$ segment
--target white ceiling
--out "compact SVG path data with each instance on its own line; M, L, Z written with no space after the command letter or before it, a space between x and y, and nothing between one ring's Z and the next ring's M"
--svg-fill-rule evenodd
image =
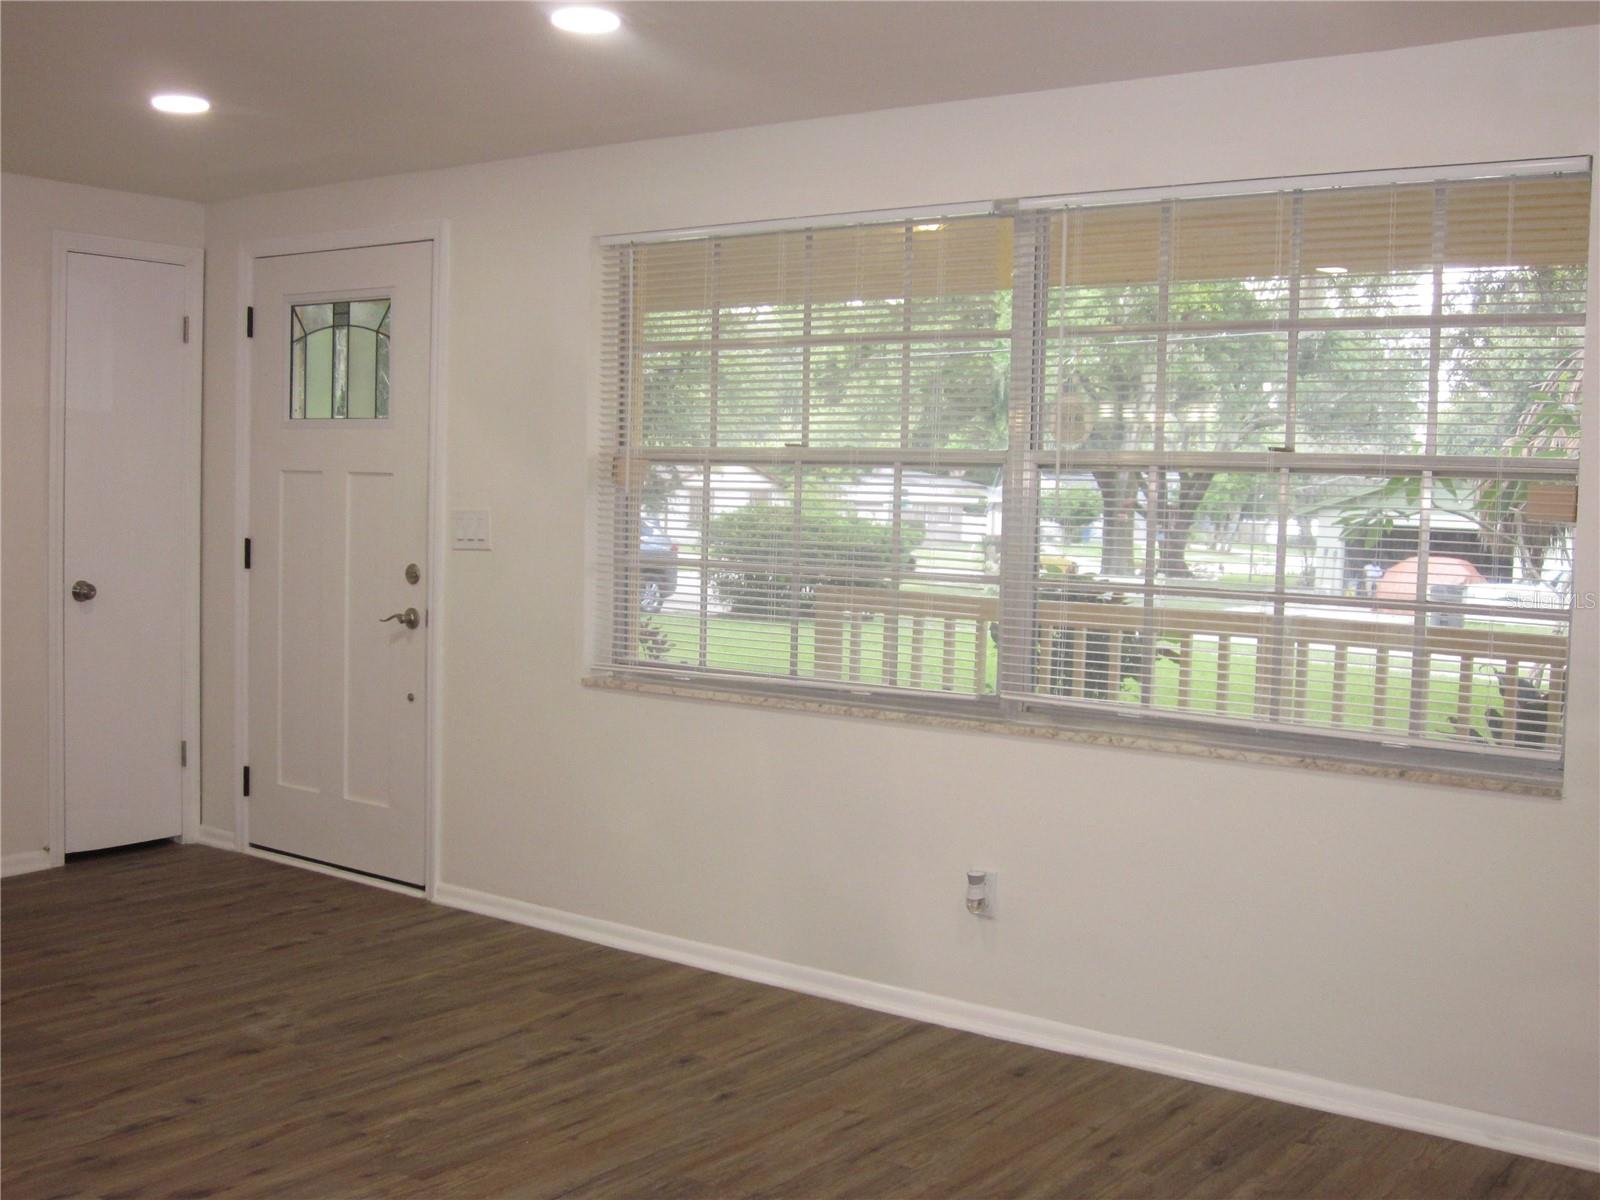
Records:
M589 40L557 32L546 21L547 5L530 2L319 3L42 3L7 0L0 12L3 47L3 163L5 170L135 191L205 200L585 146L942 101L1588 24L1600 21L1600 2L1510 2L1072 2L707 2L688 0L616 3L627 24L620 34ZM165 117L148 108L148 95L163 90L197 91L211 98L214 111L198 119Z

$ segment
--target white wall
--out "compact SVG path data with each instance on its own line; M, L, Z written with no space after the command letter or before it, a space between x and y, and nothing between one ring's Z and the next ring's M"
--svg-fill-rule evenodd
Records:
M53 234L60 231L187 246L204 244L204 208L198 204L5 174L0 182L0 272L3 277L2 431L0 435L3 527L0 531L0 605L5 617L0 664L0 741L5 746L0 776L0 845L7 856L41 850L48 841L47 575L50 330Z
M443 878L455 884L706 942L1176 1046L1588 1133L1599 1131L1600 747L1596 611L1579 614L1567 797L1558 802L582 690L585 505L596 369L595 234L1071 190L1595 152L1597 103L1596 33L1585 29L946 105L606 148L243 200L208 209L205 611L205 821L228 826L234 801L232 627L238 572L232 530L237 250L250 239L441 217L451 222L449 503L494 509L496 549L447 562ZM1581 588L1600 591L1600 454L1585 461ZM1001 871L1003 918L983 927L963 913L959 887L968 864ZM1600 431L1593 381L1586 419Z

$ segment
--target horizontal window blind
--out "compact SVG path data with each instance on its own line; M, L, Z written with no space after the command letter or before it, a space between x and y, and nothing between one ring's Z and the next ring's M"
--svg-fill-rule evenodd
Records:
M607 265L609 429L615 454L604 538L613 551L612 618L602 661L701 674L768 677L881 691L993 694L990 621L998 592L999 478L1005 456L1012 222L987 216L716 237L611 249Z
M879 694L1026 720L1092 715L1168 721L1525 759L1559 760L1564 708L1588 254L1589 175L1570 174L1318 188L1314 180L1250 194L1026 207L1008 215L924 217L606 247L603 447L598 667Z
M1560 755L1572 525L1530 517L1530 496L1575 490L1577 393L1587 294L1588 178L1532 178L1271 193L1038 211L1019 224L1019 260L1028 266L1043 347L1032 396L1016 404L1039 415L1028 446L1016 447L1005 556L1008 606L1029 634L1005 656L1000 691L1030 702L1551 758Z

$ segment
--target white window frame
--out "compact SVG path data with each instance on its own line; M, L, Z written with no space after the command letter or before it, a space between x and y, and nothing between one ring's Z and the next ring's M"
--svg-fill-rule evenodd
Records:
M1151 707L1057 702L1007 689L1006 680L1026 677L1033 653L1027 638L1000 634L996 693L972 696L855 685L840 680L724 673L674 664L646 664L618 653L634 620L617 578L638 569L638 507L619 486L612 501L623 509L600 513L595 607L600 623L590 667L593 678L656 680L678 688L765 698L788 696L1025 727L1045 724L1094 736L1132 735L1192 744L1200 733L1209 744L1240 750L1419 769L1464 770L1495 776L1559 780L1563 763L1544 752L1417 739L1402 743L1318 727L1191 715ZM1048 246L1039 252L1050 218L1064 209L1401 184L1435 184L1438 206L1445 184L1590 173L1592 161L1581 157L1211 183L1165 188L1035 197L1012 201L863 212L605 237L597 241L604 255L667 241L988 214L1011 217L1015 223L1009 448L999 452L937 451L938 466L1003 468L1000 629L1032 629L1039 528L1039 475L1056 457L1039 440L1048 332L1036 315L1046 311ZM1578 485L1579 460L1445 455L1435 450L1441 329L1470 326L1582 327L1587 314L1503 314L1487 319L1440 312L1440 270L1435 266L1435 304L1428 315L1362 318L1371 328L1415 330L1430 334L1428 437L1425 452L1412 456L1261 451L1192 455L1209 469L1260 473L1418 475L1424 479L1488 477ZM621 430L602 430L602 476L614 475L618 463L694 465L775 463L799 468L830 460L829 450L714 449L685 455L623 444ZM1207 324L1208 332L1271 330L1294 339L1301 330L1351 323L1351 318L1301 318L1292 300L1289 320ZM831 451L831 458L860 467L928 466L929 452L883 450ZM633 387L628 356L630 329L604 329L605 353L621 356L602 390ZM1414 637L1423 638L1429 612L1494 615L1482 606L1424 601L1384 603L1415 611ZM1139 591L1148 614L1158 594L1204 595L1204 586L1172 588L1148 579ZM1153 455L1143 450L1104 454L1105 466L1151 467ZM1184 457L1157 446L1155 458L1167 469L1184 465ZM1411 706L1416 730L1423 680L1413 680ZM1319 597L1322 606L1371 604L1359 598ZM1280 617L1287 597L1281 587L1268 595ZM1075 454L1074 470L1090 460ZM1140 331L1161 333L1160 323Z

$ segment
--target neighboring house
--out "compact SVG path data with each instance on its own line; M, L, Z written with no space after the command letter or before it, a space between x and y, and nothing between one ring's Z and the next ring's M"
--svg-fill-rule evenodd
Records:
M998 491L985 483L963 477L902 469L900 488L900 513L903 522L914 522L922 528L922 544L981 544L990 530L991 520L998 522ZM886 522L892 519L895 501L893 470L882 466L865 472L858 481L841 489L860 517Z
M680 469L669 483L670 488L657 505L646 504L646 514L659 521L666 536L680 547L680 552L697 555L707 514L707 480L709 475L710 513L711 517L755 503L771 503L783 490L782 485L756 469L741 465L717 465L708 469Z

